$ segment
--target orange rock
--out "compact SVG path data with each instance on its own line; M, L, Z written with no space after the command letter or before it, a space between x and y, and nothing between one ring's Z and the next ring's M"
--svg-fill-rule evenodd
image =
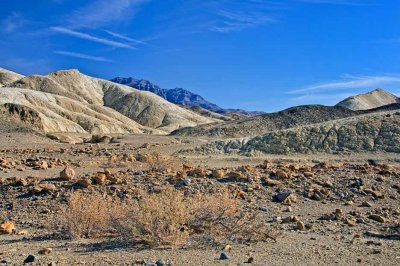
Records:
M305 172L303 173L304 177L314 177L314 173L310 172Z
M280 185L283 183L281 181L268 178L266 178L265 177L264 182L271 186Z
M75 183L85 188L88 188L91 184L91 180L89 179L81 179L79 180Z
M241 190L237 190L236 193L235 197L238 198L245 199L246 192L245 192Z
M272 161L268 160L265 160L263 163L263 167L266 169L268 169L272 167Z
M12 222L8 221L0 225L0 234L11 234L15 231L16 227L15 229L15 224Z
M110 170L109 169L105 169L104 172L105 176L106 174L107 179L111 179L112 178L112 174Z
M98 172L98 174L97 172L93 178L95 184L101 185L105 183L107 179L106 174L102 172Z
M296 164L291 164L293 165L289 165L289 169L292 171L298 171L300 169L300 165Z
M279 178L284 179L288 179L290 178L290 174L282 170L277 170L276 172L276 176Z
M213 177L218 178L222 178L226 175L225 174L224 170L220 169L217 169L213 171Z

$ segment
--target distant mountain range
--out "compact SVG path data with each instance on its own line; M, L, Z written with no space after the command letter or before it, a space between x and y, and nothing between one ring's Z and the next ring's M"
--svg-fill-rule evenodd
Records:
M188 106L198 106L210 111L217 113L224 114L237 113L247 115L257 115L265 112L249 111L238 109L224 109L215 104L210 102L206 100L201 96L189 91L182 88L166 89L161 88L147 80L137 79L130 77L126 78L122 77L117 77L110 80L113 82L129 86L136 89L144 91L148 91L154 93L172 103Z

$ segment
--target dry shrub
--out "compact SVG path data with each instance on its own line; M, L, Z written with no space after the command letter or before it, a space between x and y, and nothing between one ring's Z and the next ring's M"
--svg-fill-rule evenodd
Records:
M123 236L130 238L143 240L150 245L160 245L179 246L185 243L189 238L194 241L206 240L207 242L220 243L228 241L245 242L256 240L265 240L271 237L264 222L256 214L257 212L246 211L242 209L241 201L233 197L231 193L227 190L217 194L207 195L203 195L199 193L190 198L184 197L183 193L171 187L165 187L161 194L154 194L144 193L142 197L137 204L133 206L123 219L117 220L119 230Z
M143 193L142 197L137 203L130 207L130 211L126 213L126 216L121 219L116 219L115 222L119 231L124 236L136 240L141 240L150 245L166 245L175 246L183 244L187 240L189 233L186 227L187 222L190 218L190 210L188 207L188 203L183 194L172 187L166 187L161 194L155 194Z
M233 196L228 190L225 190L219 194L205 195L197 194L192 200L191 218L188 224L189 228L195 232L197 236L212 242L220 243L228 241L241 242L247 242L257 240L265 240L269 238L275 239L268 232L265 222L258 216L256 211L245 210L241 205L241 201Z
M67 235L72 238L77 238L98 236L110 232L110 225L112 216L116 217L119 209L118 206L115 206L110 199L101 197L102 196L96 194L92 195L84 195L78 192L74 192L68 200L68 205L62 209L61 214L58 220L59 224L62 225Z
M69 235L74 238L98 236L113 233L133 241L143 241L151 246L182 246L190 239L195 242L205 240L212 243L235 242L246 242L256 240L264 240L271 238L264 222L256 215L257 211L253 212L243 208L241 201L233 197L229 191L207 195L197 194L191 197L185 197L184 193L170 186L165 186L161 193L153 194L146 192L140 192L140 197L132 203L117 203L97 195L85 195L75 192L69 200L68 206L63 210L61 222Z
M143 163L147 163L149 166L150 170L157 172L170 171L177 171L177 169L179 169L181 165L171 156L170 155L157 152L152 153L138 154L136 157L137 160Z

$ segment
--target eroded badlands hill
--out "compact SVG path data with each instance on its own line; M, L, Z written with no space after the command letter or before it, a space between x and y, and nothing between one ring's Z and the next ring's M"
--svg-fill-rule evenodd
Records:
M20 79L24 77L23 76L14 72L7 70L3 68L0 68L0 87L4 86L10 83Z
M10 110L9 106L18 106L19 110L26 108L37 115L33 124L38 128L47 132L78 132L101 133L142 133L165 134L181 127L187 127L214 122L219 120L204 117L194 112L179 107L151 93L137 90L112 82L87 76L76 70L56 71L46 76L27 76L8 84L0 90L0 102L3 110ZM28 119L23 118L23 115L19 115L20 119L28 123L33 122Z
M356 115L361 113L341 107L335 107L316 105L304 105L290 108L279 112L267 114L231 121L224 123L204 125L190 128L183 128L175 131L171 134L181 136L202 136L228 138L249 137L260 135L268 132L285 129L298 126L311 124L348 117Z
M267 133L253 138L224 140L216 141L210 143L194 149L193 151L197 153L207 154L212 153L238 153L247 155L258 154L273 154L304 153L325 152L329 153L340 152L389 152L400 153L400 112L396 111L382 112L373 113L315 124L291 128Z
M347 108L353 110L367 110L383 106L400 102L398 97L382 89L377 89L370 92L363 94L357 95L347 98L335 105Z

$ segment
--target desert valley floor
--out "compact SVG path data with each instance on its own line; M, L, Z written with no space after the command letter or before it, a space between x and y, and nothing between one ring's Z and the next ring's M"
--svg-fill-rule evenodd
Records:
M351 153L299 155L269 155L248 157L235 155L179 155L176 151L193 147L209 141L201 138L120 134L114 135L112 143L82 144L60 143L26 129L17 129L9 124L4 124L0 135L1 181L0 221L12 221L15 226L13 233L0 235L0 264L21 265L30 255L36 265L317 265L328 264L351 265L398 265L400 261L400 180L399 155L391 153ZM99 193L122 199L133 198L138 188L163 194L163 186L172 186L188 194L197 192L211 194L225 187L237 197L242 207L259 214L268 227L268 237L256 242L249 241L233 242L226 240L219 243L187 243L180 248L162 247L151 248L143 244L111 236L92 237L72 240L58 230L60 226L57 219L61 208L67 204L66 197L74 190L88 194ZM101 182L86 185L78 180L85 177L91 178L106 169L114 177ZM176 179L161 164L171 163L186 168L188 174ZM139 154L156 154L165 154L169 160L158 160L156 165L140 158ZM67 164L76 172L76 179L69 181L60 180L60 173ZM221 252L226 252L230 259L220 260ZM291 177L285 176L285 169L290 169Z

